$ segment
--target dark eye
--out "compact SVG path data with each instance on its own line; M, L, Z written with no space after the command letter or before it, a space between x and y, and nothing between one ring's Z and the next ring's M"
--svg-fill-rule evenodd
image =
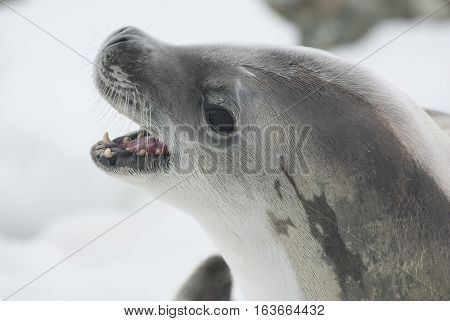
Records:
M221 133L232 133L235 129L235 121L233 115L225 108L219 105L207 104L205 109L206 115L206 119L208 123L214 131Z

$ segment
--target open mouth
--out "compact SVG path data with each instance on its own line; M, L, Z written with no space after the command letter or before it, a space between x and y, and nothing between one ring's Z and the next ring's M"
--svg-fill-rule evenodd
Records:
M126 169L129 173L138 172L147 172L161 170L168 170L170 162L170 155L168 147L159 140L153 137L146 130L140 130L111 140L107 132L104 134L103 139L94 145L91 150L91 155L94 161L98 165L109 171L115 172L121 169Z

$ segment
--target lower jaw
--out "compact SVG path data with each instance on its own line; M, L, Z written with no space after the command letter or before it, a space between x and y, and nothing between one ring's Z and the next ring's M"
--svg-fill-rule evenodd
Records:
M109 172L116 173L121 171L125 171L129 174L152 173L162 171L168 171L170 166L170 159L168 158L151 159L139 158L135 159L134 156L122 156L118 157L114 156L113 158L109 159L105 159L103 158L97 161L101 167Z

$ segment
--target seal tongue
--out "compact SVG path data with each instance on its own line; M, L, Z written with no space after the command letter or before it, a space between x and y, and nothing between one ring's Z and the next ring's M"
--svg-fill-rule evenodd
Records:
M116 141L119 139L115 139L112 142L107 131L103 137L103 143L111 147L114 152L122 150L124 151L133 152L141 154L151 154L164 155L168 154L168 149L166 145L154 138L150 136L144 132L140 132L135 138L131 138L128 136L124 136L120 141Z
M153 146L154 145L161 145L154 138L147 136L143 137L137 137L137 138L133 140L123 141L121 145L124 149L131 150L137 150L143 148L149 148Z

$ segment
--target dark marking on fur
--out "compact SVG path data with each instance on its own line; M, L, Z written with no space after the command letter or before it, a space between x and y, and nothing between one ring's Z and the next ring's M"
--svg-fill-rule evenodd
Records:
M277 178L274 182L274 187L280 200L283 200L283 197L281 192L280 183L280 182Z
M290 218L284 219L277 218L274 212L270 211L267 211L267 214L269 217L276 232L279 234L288 236L289 232L288 227L290 226L295 228L296 227Z
M363 273L366 269L359 254L355 254L351 253L344 243L340 235L335 211L329 206L324 192L318 196L314 195L313 200L307 200L300 191L294 179L287 171L283 163L283 159L281 159L281 168L284 174L293 188L298 198L301 202L306 212L311 232L314 237L321 245L328 259L333 262L342 293L342 297L345 299L348 297L347 290L352 280L356 283L362 292L365 292L363 280Z

